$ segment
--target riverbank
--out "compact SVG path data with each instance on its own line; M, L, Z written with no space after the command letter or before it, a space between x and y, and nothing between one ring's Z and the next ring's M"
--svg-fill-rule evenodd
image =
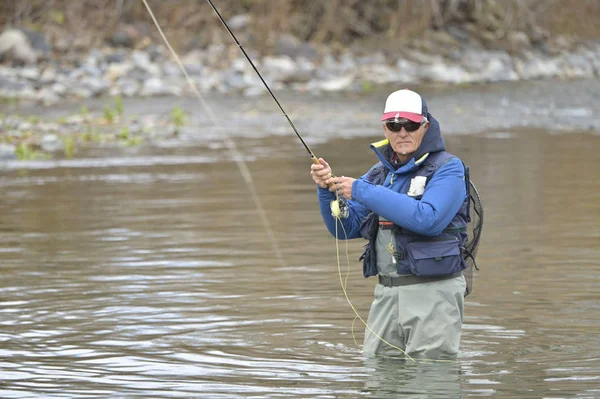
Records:
M569 39L565 37L550 38L536 43L525 33L513 32L504 40L503 48L491 48L463 31L428 31L419 40L413 39L395 51L380 49L371 51L356 47L338 48L319 46L301 41L288 34L278 38L272 54L262 55L246 48L265 79L273 89L315 94L327 92L367 92L380 85L413 85L435 83L454 85L551 79L587 79L600 77L600 41ZM5 103L28 102L49 106L65 101L75 102L98 97L119 97L190 96L192 91L176 63L162 42L141 41L133 48L111 45L83 51L72 51L50 54L48 44L39 36L28 36L19 30L8 30L0 35L0 49L20 49L4 51L5 64L0 65L0 98ZM203 49L195 49L179 55L197 88L204 93L227 93L248 97L264 95L267 91L236 45L212 44Z
M211 93L204 98L219 121L216 127L194 97L110 98L89 99L77 104L63 103L48 107L24 103L6 107L10 111L0 121L0 161L43 161L47 159L58 161L69 158L129 158L158 151L166 156L191 147L220 149L224 135L236 140L242 153L249 157L264 156L262 141L278 140L280 145L295 148L299 145L285 119L270 97L261 96L250 99L225 93ZM427 99L430 109L442 125L444 135L481 134L512 138L515 133L536 129L565 134L576 132L594 135L600 134L600 117L594 112L600 90L600 79L565 80L514 82L462 86L422 85L415 87ZM278 91L277 96L301 134L310 146L351 137L372 137L380 133L378 122L388 89L384 87L365 93L300 93L289 90ZM12 162L10 167L26 167L26 163ZM51 167L53 161L41 163ZM269 151L268 157L279 156Z

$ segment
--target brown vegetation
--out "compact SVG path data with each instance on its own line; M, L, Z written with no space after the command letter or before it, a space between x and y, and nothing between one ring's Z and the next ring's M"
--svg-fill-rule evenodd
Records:
M215 3L226 19L239 14L249 14L251 22L246 28L244 38L263 50L268 50L273 43L274 34L289 33L309 42L346 46L358 42L381 46L392 39L417 36L424 30L445 30L457 27L491 42L504 39L510 31L522 31L535 42L551 34L568 34L582 38L600 36L600 0L342 0L216 0ZM98 45L126 25L138 36L154 36L155 32L141 0L4 0L0 5L0 23L5 26L25 27L44 32L52 39L56 36L68 34L78 38L87 37L90 45ZM205 0L148 0L163 27L180 49L205 46L210 43L229 40L209 6Z

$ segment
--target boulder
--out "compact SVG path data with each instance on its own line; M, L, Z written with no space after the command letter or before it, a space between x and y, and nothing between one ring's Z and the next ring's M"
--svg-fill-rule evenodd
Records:
M250 23L251 21L251 17L247 14L239 14L232 17L231 17L227 23L230 28L234 31L237 31L242 30L247 27Z
M282 34L277 40L275 46L275 51L278 55L293 57L291 58L302 57L314 61L318 58L318 52L310 43L303 42L294 36L289 34Z
M20 65L37 63L37 56L26 35L22 31L14 29L7 29L0 36L0 59Z
M53 134L45 134L42 138L40 142L40 146L43 152L55 152L60 151L64 149L64 144L57 135Z

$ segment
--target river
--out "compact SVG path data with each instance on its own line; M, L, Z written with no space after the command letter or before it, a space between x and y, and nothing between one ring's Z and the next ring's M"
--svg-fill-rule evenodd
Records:
M0 377L1 398L305 398L600 398L600 156L600 119L597 114L598 82L538 82L450 89L431 87L422 89L445 129L447 148L467 162L485 206L485 222L473 294L467 298L461 351L457 362L420 362L364 357L355 342L362 343L363 332L341 290L335 243L321 223L307 155L269 98L211 101L223 118L219 127L211 127L192 100L181 100L188 111L198 110L194 120L178 139L134 149L89 149L75 159L6 163L0 171ZM314 97L288 94L281 97L315 153L327 159L337 174L358 177L376 161L367 145L382 135L377 120L385 95ZM259 196L284 258L284 264L275 257L248 188L219 137L226 134L233 138L248 163ZM364 242L349 242L348 296L361 316L366 318L375 282L363 278L358 260ZM131 100L125 105L134 112L167 112L173 99ZM341 244L341 273L346 274L347 261ZM43 111L58 116L68 107Z

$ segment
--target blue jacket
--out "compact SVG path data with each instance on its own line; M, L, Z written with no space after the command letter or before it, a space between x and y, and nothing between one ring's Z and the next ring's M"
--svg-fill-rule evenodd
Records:
M361 238L361 225L370 211L385 218L401 228L418 236L437 237L450 225L465 204L466 199L465 170L462 160L453 157L440 167L429 179L422 197L418 199L406 195L411 179L427 159L430 153L445 151L445 146L437 120L428 114L430 125L418 150L408 162L393 168L391 160L394 151L386 139L371 145L380 162L372 167L370 171L354 182L352 189L352 200L347 201L349 208L349 216L342 221L346 235L338 225L338 238L343 239ZM335 236L335 221L330 210L330 201L335 199L335 195L326 189L318 188L318 195L322 217L330 233ZM367 178L374 169L383 167L385 172L384 184L374 184ZM373 274L365 272L365 276Z

